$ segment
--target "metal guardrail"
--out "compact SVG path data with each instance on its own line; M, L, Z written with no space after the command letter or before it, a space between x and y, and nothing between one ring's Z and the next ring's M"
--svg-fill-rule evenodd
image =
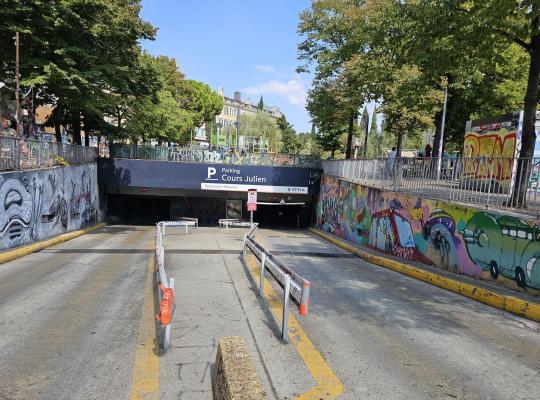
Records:
M188 228L190 226L195 226L197 229L199 225L198 220L198 218L193 218L181 217L179 221L162 221L157 224L161 226L161 231L163 236L165 236L165 227L181 227L181 226L185 227L185 232L186 236L189 233Z
M60 143L55 143L30 139L5 136L0 136L0 171L47 168L59 165L76 164L94 162L98 156L98 148Z
M267 250L255 240L254 235L259 226L256 222L245 235L243 245L242 256L244 260L248 249L260 260L260 268L259 297L264 298L264 286L265 272L267 269L280 286L284 289L281 334L281 338L284 342L288 342L288 322L289 298L292 298L294 302L298 305L299 314L303 316L307 315L311 283L291 270L290 268L273 256L271 252Z
M159 335L158 342L163 350L167 352L170 342L170 335L173 315L176 307L174 297L174 278L167 278L165 267L163 242L164 228L167 221L161 221L156 226L155 260L156 270L156 288L159 306L159 313L156 318L159 323Z
M220 226L224 226L225 227L227 232L229 231L229 227L243 228L252 227L252 223L251 222L239 219L230 218L226 219L219 219L218 222Z
M114 143L110 145L110 158L142 159L178 162L201 163L208 163L242 165L280 166L320 168L320 158L308 155L281 154L261 153L252 153L235 149L227 150L224 148L216 148L204 149L196 147L173 147Z
M490 209L507 210L540 215L540 158L527 159L509 158L467 158L443 157L440 163L438 158L389 158L346 160L327 160L322 162L323 174L340 178L366 186L452 202L463 203ZM517 193L517 188L526 186L526 190L521 194ZM520 177L520 181L516 183L516 175ZM518 175L518 169L522 169L523 173Z

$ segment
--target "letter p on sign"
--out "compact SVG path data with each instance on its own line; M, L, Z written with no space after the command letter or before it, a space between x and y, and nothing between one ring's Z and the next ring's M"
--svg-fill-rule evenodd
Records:
M207 178L208 179L212 179L212 178L216 173L216 169L213 167L208 167Z

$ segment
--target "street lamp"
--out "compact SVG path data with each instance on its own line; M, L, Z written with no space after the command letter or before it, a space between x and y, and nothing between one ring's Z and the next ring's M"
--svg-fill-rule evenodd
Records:
M235 147L236 151L238 151L238 147L239 131L240 123L239 121L235 121L234 124L236 128L236 140Z
M217 133L216 142L216 146L219 146L219 136L221 136L221 130L223 126L220 122L218 122L215 124L216 128L216 135Z

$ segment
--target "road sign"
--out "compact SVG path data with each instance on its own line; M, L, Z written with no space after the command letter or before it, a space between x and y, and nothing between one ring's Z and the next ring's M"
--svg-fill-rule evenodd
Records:
M257 210L257 191L254 189L249 189L248 192L247 207L248 211L252 212Z

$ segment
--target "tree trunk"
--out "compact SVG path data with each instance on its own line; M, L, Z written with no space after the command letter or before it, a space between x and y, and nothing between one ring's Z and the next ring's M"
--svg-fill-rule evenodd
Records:
M523 127L521 143L521 150L519 155L512 202L512 206L517 207L525 207L528 181L531 170L531 158L534 157L534 151L536 139L535 125L536 119L536 113L538 98L538 90L540 82L540 35L536 35L531 38L530 57L530 64L527 88L524 100Z
M82 145L81 130L81 117L80 112L77 111L72 114L72 126L74 143L78 145Z
M346 155L346 159L350 159L352 155L352 142L354 131L354 121L355 117L356 116L352 115L349 117L348 126L348 135L347 140Z
M58 123L57 122L54 126L55 130L55 134L56 140L59 144L60 143L62 142L61 128L61 125Z
M402 157L401 156L402 147L403 139L403 131L399 129L397 137L397 141L396 158Z
M163 141L161 137L159 137L158 140L158 146L162 146Z

